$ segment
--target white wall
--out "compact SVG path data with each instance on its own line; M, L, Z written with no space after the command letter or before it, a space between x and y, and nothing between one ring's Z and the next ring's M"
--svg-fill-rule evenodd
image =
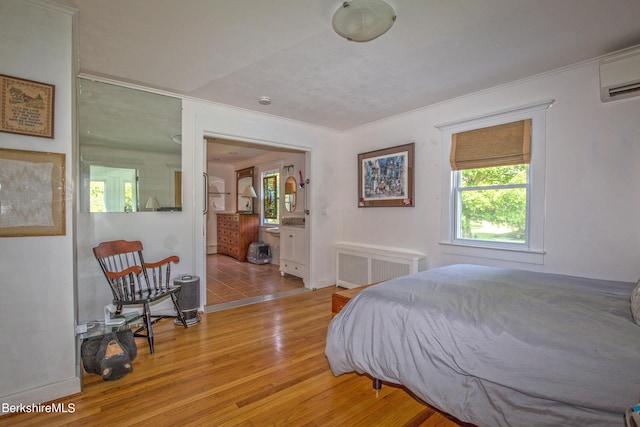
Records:
M599 98L599 71L596 60L449 101L358 128L347 133L343 154L344 182L355 183L344 188L343 240L411 249L428 254L430 267L460 262L503 266L617 280L634 281L640 276L640 229L637 225L637 213L640 209L640 170L637 166L640 155L640 98L603 104ZM544 265L503 262L489 259L448 255L442 252L440 244L442 168L448 168L438 125L550 99L557 101L547 112L545 250ZM357 208L356 154L415 141L415 208Z
M112 301L112 296L104 277L92 252L92 248L101 242L115 239L138 240L143 242L146 261L153 262L170 255L178 255L181 261L172 268L172 276L177 277L186 274L194 274L193 266L194 262L191 218L192 210L183 208L183 212L98 213L78 213L77 218L78 308L78 318L81 323L102 316L104 306ZM156 308L171 307L170 299L161 303Z
M73 160L72 156L73 128L73 109L72 30L73 10L17 0L3 0L0 4L0 55L2 59L1 73L55 85L55 139L50 139L0 133L0 147L5 148L62 153L66 155L65 191L66 195L66 234L62 236L0 238L0 263L2 295L0 305L0 403L21 403L42 402L80 391L80 380L77 372L74 318L74 285Z

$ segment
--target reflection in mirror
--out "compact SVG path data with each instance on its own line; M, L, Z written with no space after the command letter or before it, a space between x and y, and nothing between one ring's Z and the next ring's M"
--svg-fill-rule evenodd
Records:
M253 189L253 193L250 192L249 187L253 188L254 167L250 167L236 171L236 183L237 205L237 212L252 213L253 211L253 197L256 197L255 193L255 189Z
M252 178L245 177L238 180L238 188L241 189L239 195L239 211L247 213L253 213L253 198L257 196L253 187L252 182Z
M209 187L208 191L209 197L209 209L213 211L225 211L225 194L231 194L229 193L225 193L225 181L223 178L215 176L209 176Z
M296 192L297 184L296 180L293 176L289 176L285 182L285 192L284 199L285 207L288 212L294 212L296 208Z
M79 167L80 179L80 208L82 212L132 212L157 210L155 202L150 204L149 200L157 199L161 210L177 210L181 208L182 199L181 178L181 99L82 78L78 78L78 124L80 163Z
M137 169L117 168L95 165L90 165L90 212L133 212L138 205L136 188L137 176Z

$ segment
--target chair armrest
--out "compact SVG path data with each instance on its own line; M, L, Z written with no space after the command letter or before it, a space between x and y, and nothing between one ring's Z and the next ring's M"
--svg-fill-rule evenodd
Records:
M169 263L170 262L178 263L179 261L179 257L177 256L171 256L157 262L145 262L145 267L148 268L155 268Z
M132 266L124 270L116 272L106 272L107 277L110 279L117 279L121 278L130 274L138 275L142 273L142 267L141 267L137 265L136 266Z

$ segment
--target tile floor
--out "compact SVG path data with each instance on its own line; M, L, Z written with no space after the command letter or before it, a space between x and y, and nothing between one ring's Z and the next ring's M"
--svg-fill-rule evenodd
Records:
M281 276L278 264L263 264L259 265L246 262L240 262L229 256L217 254L207 255L207 296L206 301L207 311L215 311L215 307L222 308L229 306L236 306L243 302L248 303L272 299L279 294L287 294L306 291L302 279L291 275Z

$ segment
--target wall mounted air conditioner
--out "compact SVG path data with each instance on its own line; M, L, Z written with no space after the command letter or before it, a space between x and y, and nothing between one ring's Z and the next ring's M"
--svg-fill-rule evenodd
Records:
M606 102L638 96L640 95L640 48L636 48L625 51L600 59L600 84L601 98L602 102Z

